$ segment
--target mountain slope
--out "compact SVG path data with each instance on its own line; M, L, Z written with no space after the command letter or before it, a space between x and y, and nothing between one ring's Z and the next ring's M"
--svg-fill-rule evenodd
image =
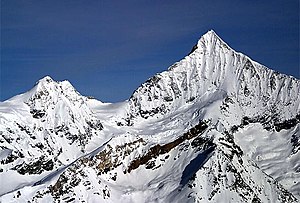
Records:
M1 201L64 202L218 202L296 202L300 197L299 145L300 99L300 80L278 73L263 66L231 48L211 30L201 37L188 56L173 65L166 71L155 75L140 86L127 101L117 104L104 104L98 101L81 96L68 82L55 82L49 77L42 79L31 91L0 104L1 162L0 181L11 186L2 190ZM38 150L38 146L27 147L27 143L36 143L38 141L47 146L45 150ZM9 182L8 174L18 180ZM18 133L22 133L22 138L23 142L18 141Z
M86 103L87 99L78 94L69 82L65 81L57 83L49 77L45 77L38 82L33 89L26 93L15 97L2 103L0 107L1 161L1 183L7 186L1 187L0 194L7 193L29 181L33 182L42 175L54 170L71 162L85 153L88 142L94 137L98 136L103 127L100 121L93 114ZM18 179L13 183L9 183L12 177ZM32 178L27 177L31 174Z

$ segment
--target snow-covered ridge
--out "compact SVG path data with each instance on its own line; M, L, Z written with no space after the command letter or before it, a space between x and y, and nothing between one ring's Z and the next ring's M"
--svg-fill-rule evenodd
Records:
M168 70L158 74L151 78L139 87L133 94L130 99L131 110L133 117L140 115L145 118L155 115L165 114L195 103L202 104L215 99L217 100L228 97L234 97L237 101L246 115L252 116L253 109L262 113L278 103L286 108L282 118L288 118L295 117L300 108L300 81L292 77L284 75L269 69L252 60L248 57L240 53L236 52L231 48L213 31L210 31L202 36L191 53L182 60L171 66Z

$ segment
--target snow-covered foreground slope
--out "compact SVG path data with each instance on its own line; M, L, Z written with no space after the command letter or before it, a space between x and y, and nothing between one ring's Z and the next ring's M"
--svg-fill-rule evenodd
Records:
M32 90L0 104L0 189L0 202L168 202L298 202L300 197L300 151L300 134L299 130L300 114L300 80L275 72L253 61L248 57L233 50L212 31L208 31L198 42L188 56L173 65L166 71L155 75L139 87L127 101L115 104L107 104L80 95L67 81L55 82L49 77L40 80Z

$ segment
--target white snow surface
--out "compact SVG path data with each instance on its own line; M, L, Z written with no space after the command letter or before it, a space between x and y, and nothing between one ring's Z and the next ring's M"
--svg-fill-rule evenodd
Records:
M80 95L68 81L58 82L47 76L39 81L30 91L0 103L0 202L252 202L298 202L300 197L300 156L300 80L274 71L233 50L212 30L202 36L190 54L161 73L155 75L140 86L127 101L113 104L105 103ZM207 126L199 131L194 130L202 124Z

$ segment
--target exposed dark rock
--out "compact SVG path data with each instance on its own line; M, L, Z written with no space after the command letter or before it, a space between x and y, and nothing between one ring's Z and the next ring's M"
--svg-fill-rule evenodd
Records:
M150 148L148 152L144 155L139 157L131 162L127 170L128 173L142 165L146 164L150 159L155 158L162 154L169 152L169 151L185 141L193 138L201 134L208 127L206 123L201 121L199 124L192 128L182 136L171 142L164 145L160 145L158 144Z
M21 192L19 191L18 190L16 197L17 198L19 198L21 196Z
M295 126L299 123L300 123L300 115L299 113L296 117L288 120L285 120L279 123L276 123L274 124L275 128L276 131L279 132L284 129L286 129L284 130L290 129Z
M226 147L227 151L229 148L229 152L231 153L224 153L225 156L230 160L232 160L235 155L238 157L238 161L242 164L242 160L241 158L243 154L243 152L242 150L234 141L233 135L226 131L224 132L225 136L220 138L219 139L219 143Z
M1 163L2 165L11 163L15 161L15 160L19 158L19 157L13 154L8 155L6 158L5 158L1 160Z
M138 146L145 143L143 139L141 138L130 143L126 143L122 145L116 145L114 149L109 145L107 145L106 149L98 153L95 157L95 159L89 161L90 163L94 161L97 162L97 166L98 174L108 173L110 171L122 164L122 160L127 156L131 154L136 148Z
M155 167L155 161L153 160L151 160L147 162L145 168L147 169L151 169Z
M141 117L147 119L147 118L155 115L156 114L160 113L164 113L166 112L166 108L164 104L162 106L154 108L150 110L140 110L140 113ZM171 99L168 100L171 101Z
M43 144L39 142L39 144L38 142L35 146L42 150L43 150L44 146Z
M290 129L294 127L299 123L300 123L300 114L297 114L295 118L292 118L287 120L279 121L278 116L277 114L273 114L270 116L266 115L254 117L252 118L245 116L242 118L241 123L240 125L235 125L231 127L231 132L234 133L240 128L242 128L245 126L250 124L251 123L260 123L263 125L264 129L269 130L267 131L275 130L278 132L280 132L282 130L286 130Z
M292 154L296 154L299 150L300 146L300 133L297 132L293 134L292 137L291 142L293 147Z
M198 47L197 44L193 46L191 51L190 51L188 55L192 54Z
M73 197L71 198L70 198L64 202L66 202L67 203L76 201L75 200L75 198Z
M115 181L117 180L117 173L116 173L110 178Z
M30 112L32 114L33 118L39 119L45 116L45 114L46 114L44 110L31 109Z
M52 194L52 196L57 197L62 196L62 195L67 193L67 191L63 189L64 183L65 185L68 181L68 178L63 174L62 174L54 185L49 187L50 191Z
M18 171L17 172L23 175L28 174L40 174L45 171L49 171L53 170L54 166L54 164L52 160L45 160L45 157L40 157L38 161L28 163L28 164L24 162L24 163L21 164L14 167L13 169Z
M110 198L110 192L108 188L106 186L103 190L103 198L106 199Z
M18 123L16 123L19 128L21 131L25 131L28 135L32 135L32 134L27 126L23 126Z
M102 123L98 120L92 120L90 121L86 121L86 122L90 127L91 128L97 130L102 130L103 128L103 127Z
M252 203L262 203L262 202L255 194L252 200Z

